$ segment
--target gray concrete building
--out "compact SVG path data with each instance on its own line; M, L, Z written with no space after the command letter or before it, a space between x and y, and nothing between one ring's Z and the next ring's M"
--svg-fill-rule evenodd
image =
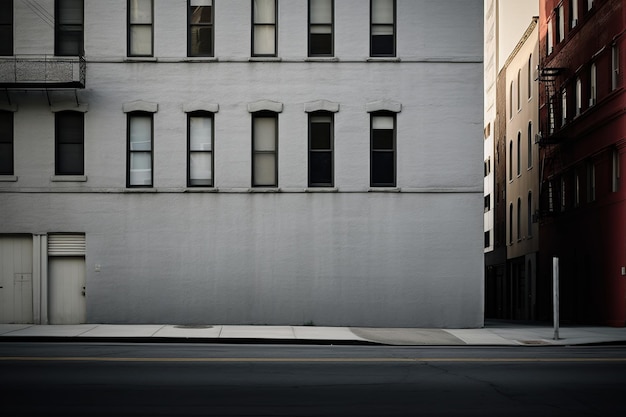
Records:
M475 327L483 325L482 164L483 1L479 0L84 0L3 1L0 26L0 200L0 322L61 323L298 324L409 327Z

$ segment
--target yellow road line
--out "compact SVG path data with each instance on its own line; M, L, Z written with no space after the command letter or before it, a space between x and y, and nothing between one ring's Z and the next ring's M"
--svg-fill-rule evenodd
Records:
M236 358L191 358L169 357L42 357L15 356L11 357L0 357L0 361L43 362L83 362L87 361L100 362L136 362L209 363L425 363L434 362L501 363L562 363L566 362L585 363L614 362L626 362L626 358L254 358L248 357Z

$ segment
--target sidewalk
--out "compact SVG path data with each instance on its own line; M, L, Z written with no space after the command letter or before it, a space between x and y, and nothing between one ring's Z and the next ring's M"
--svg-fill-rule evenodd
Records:
M411 346L421 345L436 346L468 345L491 346L522 346L577 345L613 343L626 343L626 328L575 326L560 327L559 340L553 340L554 332L552 326L520 324L513 322L487 322L484 328L470 329L368 328L301 326L256 326L234 325L181 326L171 325L114 325L102 324L54 325L0 324L0 342L21 341L106 341L129 342L179 342L224 343L344 344L373 344Z

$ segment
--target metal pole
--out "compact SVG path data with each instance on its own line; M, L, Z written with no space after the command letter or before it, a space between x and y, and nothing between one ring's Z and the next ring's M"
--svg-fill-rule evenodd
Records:
M553 257L553 309L554 331L554 340L559 340L559 261L558 257Z

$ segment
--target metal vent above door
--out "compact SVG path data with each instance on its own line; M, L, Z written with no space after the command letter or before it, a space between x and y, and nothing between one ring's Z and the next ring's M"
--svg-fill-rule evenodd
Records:
M48 256L85 256L86 248L86 243L85 234L48 234Z

